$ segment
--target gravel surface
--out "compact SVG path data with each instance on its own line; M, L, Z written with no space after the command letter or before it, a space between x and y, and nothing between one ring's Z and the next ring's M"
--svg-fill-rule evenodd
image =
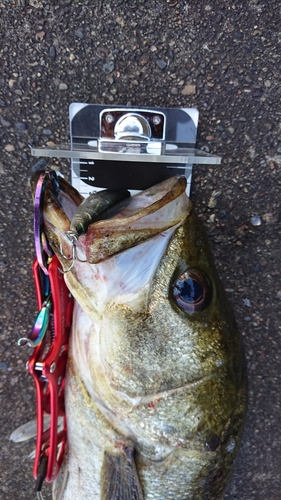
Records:
M212 1L138 0L88 1L0 0L1 71L0 76L0 126L1 146L0 169L1 195L1 315L0 380L1 408L0 499L34 500L32 461L27 457L35 444L15 445L8 440L11 431L34 416L34 391L31 378L24 369L29 352L16 346L17 340L33 324L36 308L31 272L33 254L32 205L29 184L29 170L36 160L30 156L29 144L42 145L68 141L68 105L73 101L130 105L193 106L200 110L198 147L223 156L221 167L195 167L192 196L197 212L206 225L219 272L233 306L244 341L249 371L249 411L243 442L233 477L223 500L276 500L281 498L280 451L281 392L280 317L281 295L280 268L281 115L280 100L281 5L279 0ZM66 161L63 165L64 173L70 170ZM44 499L50 498L45 487Z

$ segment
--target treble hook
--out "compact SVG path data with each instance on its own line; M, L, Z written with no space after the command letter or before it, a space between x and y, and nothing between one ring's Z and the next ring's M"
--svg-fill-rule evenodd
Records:
M64 253L63 251L62 244L60 244L60 252L63 258L68 261L72 261L70 267L65 271L61 269L58 270L63 274L65 274L69 272L74 266L75 261L78 261L86 264L87 260L83 260L78 257L76 245L78 238L77 234L73 231L69 230L65 232L65 234L72 245L72 253L71 257L67 257Z

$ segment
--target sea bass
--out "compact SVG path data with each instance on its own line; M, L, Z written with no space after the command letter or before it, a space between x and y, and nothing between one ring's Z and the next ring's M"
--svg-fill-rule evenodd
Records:
M222 497L240 441L246 409L247 396L245 362L240 337L231 308L217 274L202 225L194 213L191 202L185 193L186 182L184 177L174 177L130 198L126 206L112 217L94 222L74 241L77 258L65 276L65 281L75 300L66 383L66 404L68 448L61 471L53 486L53 500L150 500L217 500ZM58 196L46 189L44 203L44 222L47 238L65 271L70 267L64 256L72 255L73 244L66 235L82 197L71 186L61 179Z

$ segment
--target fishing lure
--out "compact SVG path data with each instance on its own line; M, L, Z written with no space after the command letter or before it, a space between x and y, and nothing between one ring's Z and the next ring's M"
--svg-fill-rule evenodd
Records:
M47 300L43 302L42 307L38 313L33 327L29 336L27 337L23 337L18 340L18 345L21 346L28 345L34 348L40 344L47 331L49 325L50 317L50 312L52 305L51 297L49 296Z
M112 217L122 209L127 203L127 201L130 196L130 192L126 190L117 191L106 189L101 191L93 193L79 205L70 225L70 229L65 233L72 246L72 253L71 257L67 257L64 253L62 247L60 249L61 255L67 260L71 260L72 262L70 266L66 271L62 271L64 274L70 271L74 265L74 261L77 260L81 262L85 262L78 257L76 249L76 244L80 236L86 233L90 225L94 222Z

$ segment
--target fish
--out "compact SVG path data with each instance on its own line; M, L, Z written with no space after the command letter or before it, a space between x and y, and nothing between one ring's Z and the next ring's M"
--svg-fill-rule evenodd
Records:
M72 247L67 234L82 198L72 186L59 178L58 194L46 189L43 208L44 230L50 245L60 261L66 283L75 300L66 375L65 402L67 425L67 451L59 474L54 483L52 493L54 500L130 500L218 500L223 496L241 440L247 407L247 376L243 346L233 312L217 272L204 229L186 192L186 178L177 175L131 197L120 211L112 217L90 223L75 242L77 255L70 270L67 255L72 255Z

